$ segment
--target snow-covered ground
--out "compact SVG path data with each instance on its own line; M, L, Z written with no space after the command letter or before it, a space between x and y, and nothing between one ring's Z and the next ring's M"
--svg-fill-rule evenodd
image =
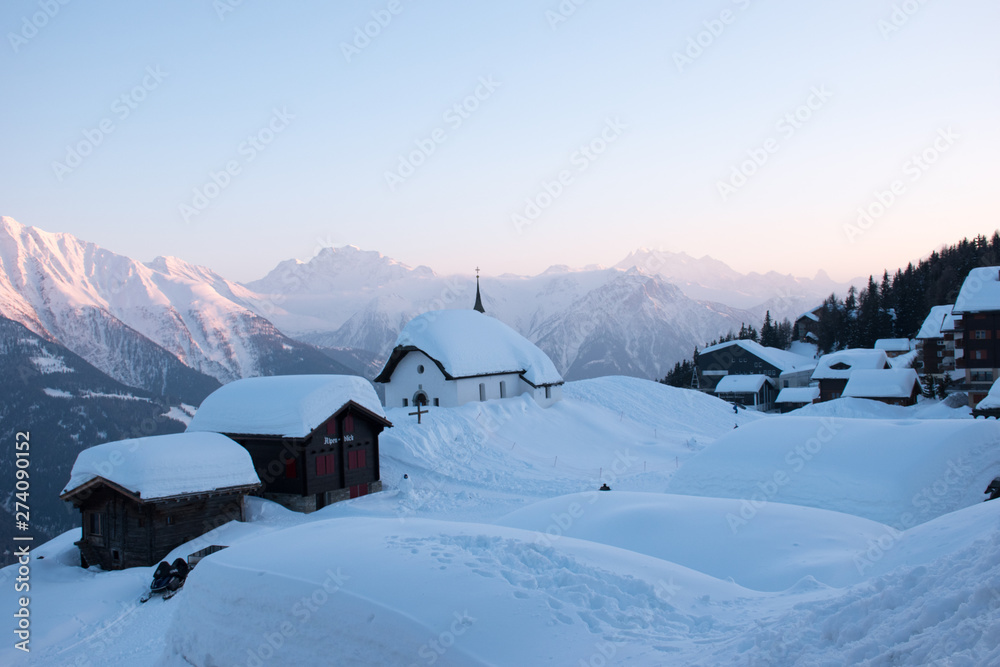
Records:
M229 523L168 555L169 560L214 543L232 546L202 560L174 599L137 604L154 568L109 572L79 569L73 530L37 549L31 572L32 652L30 658L7 643L0 649L0 664L182 666L367 664L444 665L501 664L1000 665L1000 503L981 503L986 478L1000 473L1000 423L969 420L968 409L925 401L905 409L850 398L805 408L789 416L761 416L699 393L628 378L603 378L566 384L565 400L546 410L525 397L430 411L419 427L405 409L386 411L394 426L381 436L383 493L332 505L310 515L297 514L267 501L251 499L248 523ZM0 586L11 591L14 569L0 571Z

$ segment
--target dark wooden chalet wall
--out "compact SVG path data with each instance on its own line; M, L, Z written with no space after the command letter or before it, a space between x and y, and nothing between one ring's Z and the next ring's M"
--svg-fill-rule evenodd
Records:
M347 491L344 497L354 497L376 490L372 485L380 479L378 436L385 425L362 411L349 406L331 417L304 438L286 438L233 434L225 434L246 448L252 458L263 487L262 494L313 496L317 498L316 508L309 504L306 509L316 509L341 496L336 492Z
M175 501L144 503L136 501L105 485L92 487L89 496L73 501L81 509L83 538L77 543L85 566L98 565L105 570L154 565L168 555L171 550L230 520L243 520L243 492L189 498ZM92 530L99 525L99 531L96 535Z
M777 378L782 370L763 360L739 345L731 345L721 349L699 354L697 364L699 375L699 385L702 390L712 391L722 376L704 375L705 371L727 371L729 375L749 375L754 374Z

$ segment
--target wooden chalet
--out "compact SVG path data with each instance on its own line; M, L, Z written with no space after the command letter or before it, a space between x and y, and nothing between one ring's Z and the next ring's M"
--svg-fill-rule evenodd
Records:
M953 308L955 332L954 337L956 369L965 371L964 389L968 391L969 407L975 407L986 398L994 382L1000 378L1000 266L975 268L971 270L962 285Z
M82 567L98 566L106 570L155 565L177 547L228 521L244 519L244 497L261 487L248 453L236 443L221 435L210 433L184 433L112 442L92 447L80 453L73 467L70 480L60 497L82 511L82 535L78 543Z
M719 398L749 409L765 412L773 409L777 391L774 380L764 375L729 375L722 378L716 386L715 395Z
M877 370L890 368L887 355L881 350L855 348L834 352L821 357L811 378L820 388L819 401L834 400L842 395L849 379L855 370L864 369Z
M818 340L819 319L819 315L823 308L822 304L800 315L795 321L793 325L793 329L794 339L814 343Z
M225 385L206 398L189 425L188 432L221 432L243 446L250 455L263 485L262 495L296 511L311 512L337 501L363 496L381 490L378 438L382 430L390 426L373 386L362 377L333 375L300 375L248 378Z
M784 413L810 405L818 401L820 394L819 386L809 386L807 387L791 387L781 389L775 401L775 405L781 413Z
M816 364L815 360L780 349L763 346L751 340L733 340L711 346L699 352L695 365L695 387L706 392L716 393L716 388L725 377L732 376L762 375L771 378L773 393L766 402L773 402L774 396L777 392L776 388L807 385Z
M932 307L916 336L920 368L925 375L938 375L955 370L955 316L952 311L954 305L941 305Z

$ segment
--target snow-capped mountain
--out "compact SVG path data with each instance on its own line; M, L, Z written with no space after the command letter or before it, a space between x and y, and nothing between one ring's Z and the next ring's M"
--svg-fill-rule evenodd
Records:
M861 284L860 279L838 284L820 269L813 278L803 278L771 271L765 274L754 272L742 275L724 263L707 256L695 258L687 254L643 248L633 252L614 267L620 269L638 268L646 273L655 274L676 285L690 298L720 302L732 307L749 309L763 317L765 310L770 310L772 317L779 320L785 318L793 319L802 312L816 305L832 292L844 292L851 283Z
M692 298L653 269L660 265L638 259L628 268L589 267L580 271L557 265L532 278L508 274L482 279L481 290L487 313L507 323L547 352L568 380L617 373L650 378L661 377L675 362L690 356L694 348L745 322L757 324L764 314ZM257 301L281 305L267 315L282 330L300 340L320 346L368 350L375 359L385 359L404 324L420 313L431 309L472 307L475 295L475 277L439 275L424 267L413 269L383 256L349 246L325 250L308 262L284 262L262 279L247 285L264 293ZM801 297L802 302L813 303L810 295ZM367 277L363 281L353 277L353 273Z
M312 347L288 338L255 311L264 307L253 292L208 270L177 259L160 257L145 264L68 235L50 233L0 217L0 314L13 319L44 338L61 343L110 376L130 386L140 387L162 395L175 391L177 382L198 385L197 375L202 375L199 400L220 381L303 368L342 369Z

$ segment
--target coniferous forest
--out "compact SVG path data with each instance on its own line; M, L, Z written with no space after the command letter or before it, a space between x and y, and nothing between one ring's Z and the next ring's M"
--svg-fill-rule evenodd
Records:
M914 338L933 305L953 304L965 278L972 268L1000 265L1000 232L994 232L991 238L981 235L941 248L915 264L911 263L891 274L886 270L879 279L872 275L860 289L853 285L842 298L833 293L825 299L820 310L817 336L819 352L823 354L846 348L870 348L881 338ZM706 346L737 339L750 339L770 347L787 348L794 336L794 329L788 319L776 324L768 312L759 331L752 326L743 325L739 332L729 332ZM674 386L689 387L694 366L692 359L677 363L661 382Z

